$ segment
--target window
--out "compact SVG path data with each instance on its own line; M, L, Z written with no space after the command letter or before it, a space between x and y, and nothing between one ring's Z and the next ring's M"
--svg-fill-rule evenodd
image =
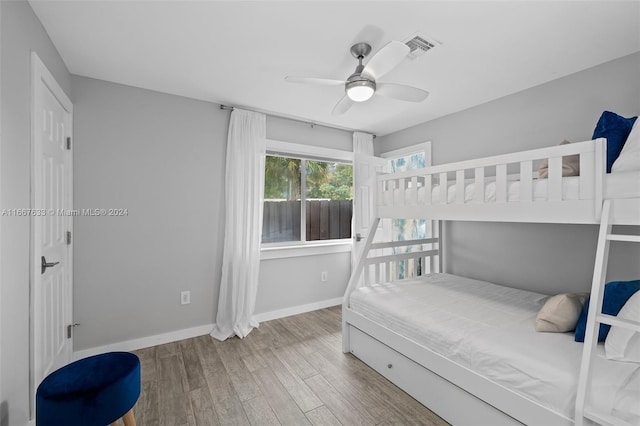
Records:
M304 158L273 153L266 155L262 243L302 242L347 239L351 239L351 227L353 188L352 165L345 162Z
M427 238L429 233L427 230L427 221L424 219L392 219L391 224L392 241L397 241L406 240ZM399 157L389 158L390 167L392 172L395 173L426 167L426 156L424 151L421 152L411 153Z
M436 221L421 219L391 219L383 223L383 231L389 240L394 241L402 241L406 240L430 238L437 235L438 230ZM394 173L426 167L431 164L431 150L430 141L422 144L391 152L381 155L388 159L390 170ZM397 266L398 270L393 272L400 278L408 278L413 276L413 261L412 259L400 262ZM419 247L415 246L410 246L390 249L392 253L396 254L400 252L408 252L419 249L433 249L436 247L432 244L427 244ZM422 265L420 262L417 266L417 271L432 272L431 265Z

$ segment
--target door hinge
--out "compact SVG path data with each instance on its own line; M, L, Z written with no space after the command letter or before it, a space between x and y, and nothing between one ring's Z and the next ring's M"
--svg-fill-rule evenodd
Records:
M66 236L66 244L69 245L71 244L72 240L72 235L71 231L67 231Z
M66 149L69 150L71 149L71 137L67 137L66 140Z
M67 326L67 338L70 339L72 338L72 332L73 328L74 328L80 325L79 323L74 323Z

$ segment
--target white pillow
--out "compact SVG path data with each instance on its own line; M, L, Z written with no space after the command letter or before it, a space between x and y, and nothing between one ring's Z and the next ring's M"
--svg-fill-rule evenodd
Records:
M619 172L636 170L640 170L640 130L639 119L636 119L631 131L618 157L613 164L611 171L614 172Z
M612 326L605 340L605 353L607 358L612 360L636 362L640 364L640 333L625 328ZM640 291L638 291L627 300L617 315L618 318L640 322Z
M585 302L588 297L588 293L572 294L574 293L564 293L550 297L537 314L535 325L535 330L539 332L566 332L575 330L577 322Z

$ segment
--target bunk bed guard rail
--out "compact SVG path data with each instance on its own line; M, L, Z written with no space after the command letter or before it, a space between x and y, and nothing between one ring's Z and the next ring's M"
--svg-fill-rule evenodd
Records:
M452 163L397 173L379 173L377 181L377 199L378 217L394 217L457 220L567 223L599 223L603 197L603 185L606 169L606 139L599 139ZM563 184L563 157L579 156L579 176L572 177ZM538 178L537 166L542 160L548 160L548 178ZM572 183L575 191L567 191L567 183Z
M405 279L414 278L431 273L441 272L440 231L435 229L436 236L430 238L373 243L376 231L380 222L380 218L375 218L371 226L372 230L367 237L364 245L359 253L358 259L347 286L343 300L343 306L348 307L350 294L360 286L370 286L375 283L393 282Z

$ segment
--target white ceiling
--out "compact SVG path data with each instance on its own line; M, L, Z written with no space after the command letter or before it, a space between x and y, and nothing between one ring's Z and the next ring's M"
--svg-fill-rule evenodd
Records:
M32 6L63 58L71 73L182 96L247 108L334 126L371 132L382 135L514 93L640 50L640 1L409 1L134 1L74 1L30 0ZM443 43L417 60L408 59L380 80L420 87L432 93L426 101L416 104L374 96L371 101L356 105L343 116L331 116L331 109L344 93L342 87L321 87L287 83L283 79L286 75L345 79L355 70L356 62L348 51L353 42L370 42L374 53L390 40L404 40L417 31Z

